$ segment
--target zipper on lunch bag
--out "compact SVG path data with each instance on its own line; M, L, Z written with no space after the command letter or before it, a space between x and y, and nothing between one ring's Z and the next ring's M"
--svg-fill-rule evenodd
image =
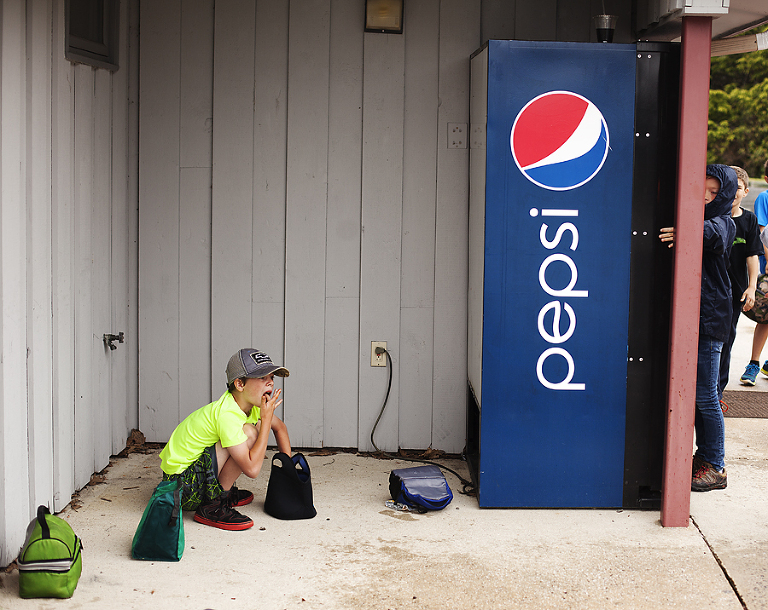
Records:
M42 561L34 561L26 562L19 559L18 566L19 571L30 572L51 572L55 573L66 572L74 565L81 553L82 547L82 542L75 534L74 541L74 554L71 559L67 558ZM48 537L39 539L42 540L54 540L61 543L72 555L72 552L67 543L60 539Z

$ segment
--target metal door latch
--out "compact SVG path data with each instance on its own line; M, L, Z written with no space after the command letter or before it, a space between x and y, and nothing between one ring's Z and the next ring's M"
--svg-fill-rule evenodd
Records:
M124 332L120 331L118 335L112 334L103 334L103 341L106 347L109 347L110 350L116 350L117 346L113 344L114 340L120 343L124 343Z

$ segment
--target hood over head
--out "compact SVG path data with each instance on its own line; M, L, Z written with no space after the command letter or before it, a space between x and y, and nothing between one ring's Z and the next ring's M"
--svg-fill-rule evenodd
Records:
M730 217L732 204L738 189L738 179L734 170L730 166L719 164L711 164L706 166L706 176L716 178L720 183L720 189L716 197L705 206L705 221L718 216L726 215Z

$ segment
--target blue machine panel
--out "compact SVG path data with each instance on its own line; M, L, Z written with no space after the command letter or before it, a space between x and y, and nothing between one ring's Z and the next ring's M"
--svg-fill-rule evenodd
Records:
M485 256L479 504L485 507L609 507L622 506L626 396L636 48L630 45L505 41L489 41L485 235Z

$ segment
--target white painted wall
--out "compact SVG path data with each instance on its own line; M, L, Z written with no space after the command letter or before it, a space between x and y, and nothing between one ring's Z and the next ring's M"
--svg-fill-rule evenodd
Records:
M394 365L392 390L375 435L381 449L433 447L458 453L464 446L465 429L468 148L447 148L448 123L469 123L469 55L480 46L480 0L426 0L406 3L404 35L364 34L363 13L359 0L307 0L285 3L246 0L146 1L141 2L140 299L140 427L151 441L165 441L182 417L223 393L226 361L239 347L258 347L289 368L283 413L295 447L350 446L371 450L370 433L387 393L387 369L370 367L370 341L387 341Z
M64 0L5 0L0 21L0 303L2 309L0 395L0 567L14 560L23 542L26 527L40 503L58 511L68 504L74 491L88 483L92 474L108 466L110 455L123 449L130 429L137 426L137 322L136 318L137 202L137 3L121 1L120 70L113 73L67 62L64 57ZM103 333L125 331L127 342L112 352L104 348Z

